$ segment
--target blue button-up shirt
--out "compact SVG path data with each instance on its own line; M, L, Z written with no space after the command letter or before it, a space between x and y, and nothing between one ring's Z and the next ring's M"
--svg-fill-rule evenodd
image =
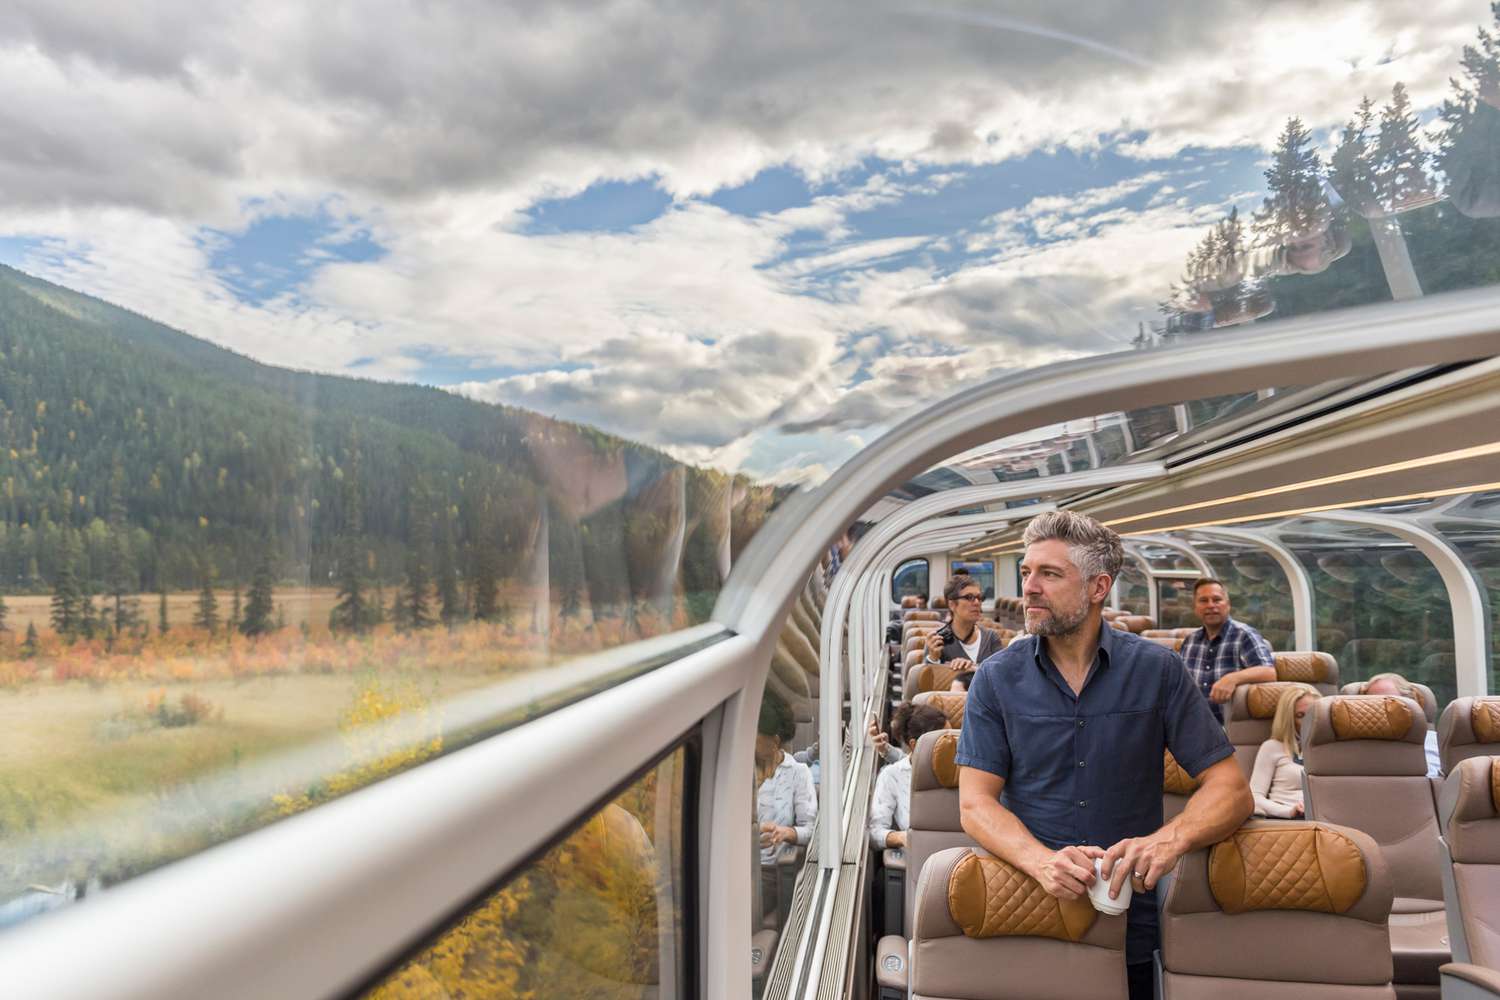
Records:
M1222 706L1211 701L1210 692L1213 684L1226 675L1246 667L1274 665L1274 657L1269 643L1252 627L1228 617L1216 637L1210 641L1203 627L1188 636L1180 650L1180 654L1195 685L1202 694L1216 720L1223 721Z
M1079 694L1075 694L1034 636L1020 640L985 661L971 683L956 763L986 771L1005 779L1001 801L1041 843L1054 851L1068 845L1095 845L1106 849L1123 839L1151 834L1163 826L1163 751L1167 748L1192 776L1232 754L1234 750L1173 651L1130 634L1104 626L1094 662ZM1134 895L1128 917L1127 962L1148 961L1158 939L1155 892Z

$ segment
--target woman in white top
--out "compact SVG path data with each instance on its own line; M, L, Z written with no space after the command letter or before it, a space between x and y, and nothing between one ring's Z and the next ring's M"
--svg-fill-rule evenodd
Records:
M1317 689L1307 684L1298 684L1281 693L1272 724L1272 738L1264 742L1259 748L1250 780L1256 815L1277 818L1297 818L1304 814L1303 789L1303 768L1300 738L1302 721L1320 695Z
M934 706L901 703L893 714L890 737L897 745L904 745L906 752L898 761L885 767L878 776L869 821L870 842L876 850L904 847L910 822L909 812L912 758L918 739L929 732L947 728L947 718Z
M757 814L760 836L761 865L775 865L782 844L804 845L809 841L817 809L817 798L809 766L795 760L784 748L795 732L795 719L783 700L770 690L764 695L754 752Z

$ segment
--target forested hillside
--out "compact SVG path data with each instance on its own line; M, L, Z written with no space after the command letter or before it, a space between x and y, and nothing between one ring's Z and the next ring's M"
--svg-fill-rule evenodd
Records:
M388 612L372 595L390 588L396 612L422 623L509 617L504 583L513 580L550 593L557 613L625 614L641 601L686 600L695 619L704 615L736 549L775 503L773 491L712 471L686 467L656 451L579 426L422 387L306 373L267 366L104 303L0 266L0 583L8 593L54 592L53 619L60 632L142 627L147 616L129 594L264 582L339 586L344 626L359 630Z

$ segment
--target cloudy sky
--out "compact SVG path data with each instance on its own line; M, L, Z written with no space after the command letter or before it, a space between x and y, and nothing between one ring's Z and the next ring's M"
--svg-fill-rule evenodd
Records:
M600 426L697 461L782 479L825 474L904 411L1004 369L1124 348L1179 272L1184 253L1231 204L1257 205L1266 153L1288 115L1299 114L1323 141L1366 93L1379 97L1402 79L1421 109L1440 101L1461 49L1490 14L1483 0L1073 4L880 0L661 2L630 0L381 3L167 0L137 6L58 0L8 0L0 19L0 261L114 302L271 363L436 385Z

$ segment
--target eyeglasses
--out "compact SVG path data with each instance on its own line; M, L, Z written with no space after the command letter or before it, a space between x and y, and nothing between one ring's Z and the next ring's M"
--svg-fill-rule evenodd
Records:
M982 594L961 594L955 599L962 601L973 600L971 601L982 602L983 599Z

